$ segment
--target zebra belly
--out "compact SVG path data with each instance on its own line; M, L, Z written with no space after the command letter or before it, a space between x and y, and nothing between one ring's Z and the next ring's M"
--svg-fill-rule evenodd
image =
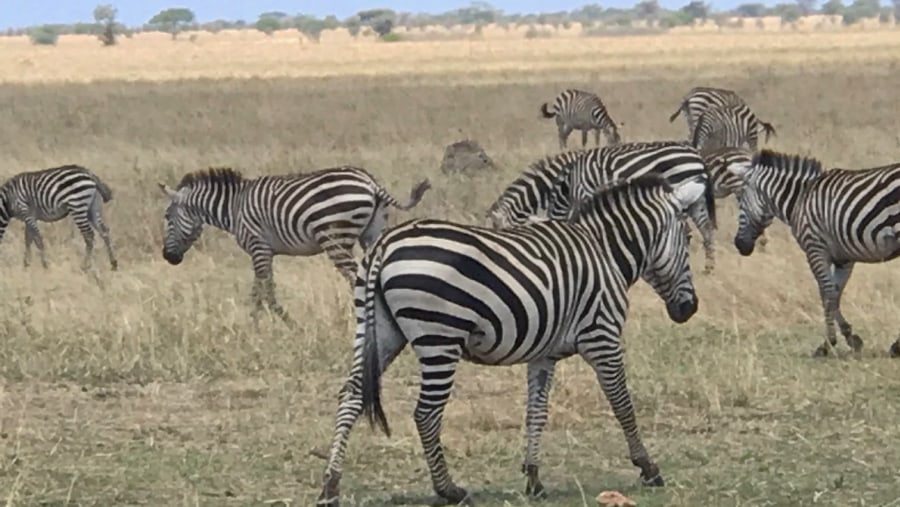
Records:
M323 252L323 247L316 242L311 240L299 244L289 245L281 241L273 241L272 243L273 253L278 255L297 256L312 256Z

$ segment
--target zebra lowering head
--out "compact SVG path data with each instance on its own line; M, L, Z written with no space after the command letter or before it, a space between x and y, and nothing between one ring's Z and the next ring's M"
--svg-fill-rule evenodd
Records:
M231 209L219 209L219 216L208 216L210 206L201 204L213 201L230 204L231 199L226 198L226 194L234 194L239 190L243 182L241 174L230 169L219 168L185 175L175 190L160 182L159 187L169 198L170 202L165 213L166 226L164 245L162 254L165 260L175 266L182 262L185 254L200 237L205 223L217 224L228 231Z
M784 156L770 150L763 150L754 157L751 166L740 166L732 170L743 179L742 191L738 195L739 210L738 217L738 228L733 243L741 255L748 256L752 254L757 240L771 224L776 216L785 222L790 224L790 217L780 215L791 210L791 200L795 200L807 184L822 173L822 163L816 159L798 155Z
M489 208L485 217L485 225L495 229L520 225L546 217L550 206L555 182L563 172L575 162L580 155L581 151L569 151L541 159L531 164L525 172L508 185L497 199ZM567 206L568 186L558 189L566 194L561 197Z
M579 223L595 230L598 236L627 224L633 234L623 235L610 243L616 259L632 259L631 265L624 263L620 266L628 280L636 279L636 271L644 281L648 283L665 303L668 315L673 322L685 323L698 311L698 300L693 283L689 259L690 228L687 223L687 209L707 193L707 184L701 177L686 181L673 188L664 177L651 173L635 178L616 180L599 188L595 194L582 200L574 206L568 219L570 223ZM664 202L665 206L652 206L647 203Z

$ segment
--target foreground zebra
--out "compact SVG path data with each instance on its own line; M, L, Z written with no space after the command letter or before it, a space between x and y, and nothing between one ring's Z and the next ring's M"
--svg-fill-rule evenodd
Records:
M730 147L723 147L712 150L705 150L702 154L709 176L713 184L713 194L716 199L723 199L733 194L736 199L740 192L744 181L738 174L752 165L753 153L744 148ZM757 241L760 251L764 251L768 241L763 230Z
M566 89L555 98L551 112L548 102L541 105L541 112L544 118L555 118L558 129L560 151L567 148L567 139L573 130L580 130L582 134L582 147L586 146L588 131L594 130L595 144L599 146L600 140L600 131L604 132L608 144L613 145L620 143L618 127L597 95L590 92L574 89Z
M264 304L289 325L295 324L275 298L275 287L272 275L272 264L274 255L311 256L324 251L339 271L351 284L356 265L352 250L357 241L364 249L376 239L387 223L387 206L408 210L416 206L431 185L425 180L414 186L407 203L401 205L364 169L345 166L319 170L311 173L264 176L248 179L230 168L217 168L186 174L175 189L159 184L170 200L166 213L166 234L162 256L172 265L180 265L186 252L200 236L203 225L211 225L234 235L239 246L251 256L255 277L252 294L255 318Z
M380 396L381 375L408 343L419 358L421 373L420 393L414 416L436 494L455 504L467 499L468 493L451 480L439 438L443 411L452 390L454 373L460 360L486 365L528 364L527 443L523 471L527 476L526 494L542 496L544 489L539 479L539 442L547 420L549 390L556 362L577 353L591 365L625 435L632 463L639 468L645 484L663 486L664 480L640 439L626 382L620 338L628 307L627 290L642 277L665 302L670 319L680 323L689 320L699 307L688 260L688 229L680 215L705 191L703 182L689 182L674 191L660 176L646 176L640 180L618 184L580 204L571 223L549 220L497 231L438 220L413 220L385 232L366 253L357 273L355 297L357 328L351 373L341 392L333 441L318 506L338 506L343 461L350 430L363 412L390 435Z
M795 238L805 254L818 284L825 315L826 341L816 349L814 356L825 356L836 344L835 319L848 345L856 352L864 345L840 311L841 296L856 262L879 263L896 258L900 253L900 164L858 170L836 169L825 171L817 159L764 150L755 157L751 168L739 172L746 182L739 198L739 227L733 243L742 256L752 255L756 238L777 217L789 225ZM890 351L893 356L900 356L900 346L896 342Z
M693 132L692 145L701 150L725 147L745 147L754 152L758 149L758 131L762 128L765 132L765 141L768 142L770 135L776 135L775 127L770 124L761 121L746 104L711 108L700 114Z
M688 144L681 141L654 141L650 142L634 142L583 151L573 164L567 164L560 173L551 192L548 216L552 219L565 219L572 211L570 204L584 200L601 187L614 180L631 178L646 174L657 174L663 177L673 186L698 178L706 184L705 200L699 200L688 209L688 213L701 232L706 259L705 274L714 271L716 219L713 186L700 153Z
M91 170L78 165L65 165L42 170L19 173L0 185L0 241L12 218L18 218L25 223L25 244L24 267L30 266L32 242L37 246L42 266L48 268L43 239L38 227L38 221L54 222L70 215L83 237L85 244L85 254L81 269L88 270L92 263L95 228L104 242L112 270L117 270L118 264L112 246L108 228L102 220L102 204L112 200L112 190Z
M689 139L693 137L696 125L699 118L706 110L714 108L736 105L743 105L747 103L735 92L728 89L701 86L692 88L684 97L679 107L670 117L669 121L672 122L683 112L687 122L689 134Z

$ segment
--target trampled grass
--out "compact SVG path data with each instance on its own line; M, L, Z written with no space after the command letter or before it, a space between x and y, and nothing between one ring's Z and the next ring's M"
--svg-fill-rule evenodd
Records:
M16 222L0 245L4 309L0 315L0 493L8 505L311 505L319 490L324 462L310 454L328 451L338 391L349 367L352 326L350 293L326 258L276 258L277 297L301 325L292 333L274 319L255 328L249 318L250 260L225 233L210 229L178 268L161 259L164 199L155 182L175 183L185 171L226 164L254 175L358 163L372 171L394 195L404 196L421 177L430 177L434 187L411 213L394 212L392 222L419 215L473 221L529 162L556 151L555 125L538 118L538 106L566 86L599 91L629 140L685 137L685 122L666 120L690 86L705 84L735 88L779 133L769 146L818 156L829 166L863 167L898 160L896 74L890 33L882 41L818 52L816 66L784 43L758 38L771 49L730 64L709 50L673 49L673 60L636 48L608 58L569 41L569 56L551 40L490 56L473 48L471 74L439 73L439 55L430 75L307 77L256 79L213 79L239 73L236 66L194 81L5 84L0 89L5 163L0 176L72 162L89 166L114 188L115 199L104 208L120 260L120 272L110 273L102 248L89 275L78 270L83 243L70 221L42 225L52 267L22 270L23 228ZM749 505L899 505L900 364L884 356L899 331L896 264L857 267L844 296L844 311L866 343L861 358L814 360L808 356L822 340L822 318L815 283L785 226L773 225L767 251L741 259L730 245L735 226L734 203L720 201L717 271L703 277L700 245L692 250L701 309L689 323L674 325L646 284L635 286L626 337L629 383L645 443L669 483L661 490L640 489L620 431L589 369L575 357L561 365L551 397L550 423L543 442L542 474L552 506L592 505L601 489L620 489L644 506ZM520 467L523 443L525 367L491 368L463 365L446 416L444 440L452 473L481 505L527 505ZM406 352L385 376L385 405L395 433L389 440L360 423L352 435L343 485L344 505L422 504L432 493L411 416L419 379L412 355ZM437 170L444 147L464 135L479 140L500 167L495 174L450 177ZM29 49L34 69L53 69L61 47ZM112 56L108 69L84 67L84 76L128 79ZM385 55L419 51L414 45L384 45ZM537 60L533 72L503 63L509 61ZM159 74L193 74L181 63ZM277 58L260 49L260 69ZM395 66L430 68L420 60ZM205 60L197 66L213 70L218 62ZM364 71L361 58L347 68ZM5 78L17 77L6 62Z

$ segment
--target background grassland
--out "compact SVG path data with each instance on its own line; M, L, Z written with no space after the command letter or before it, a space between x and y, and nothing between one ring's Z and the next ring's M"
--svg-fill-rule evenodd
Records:
M347 374L352 333L350 294L325 257L276 259L277 296L301 324L293 333L274 320L255 328L249 320L250 262L228 235L211 229L179 268L161 259L163 198L155 182L176 183L184 172L223 164L257 175L356 163L371 170L395 196L404 196L415 181L427 176L435 186L412 213L394 213L394 222L418 215L473 221L529 162L556 151L555 124L538 119L538 106L566 86L599 91L629 140L684 138L685 123L666 121L688 89L698 83L734 88L780 131L771 147L818 155L828 166L865 167L898 159L895 35L860 33L817 47L802 37L712 38L635 39L433 44L311 49L305 60L273 43L252 46L159 45L162 56L137 48L29 48L0 54L7 83L0 88L4 161L0 176L72 162L91 167L114 188L115 199L104 208L120 258L120 272L110 273L101 247L90 275L78 271L83 242L70 221L42 226L52 267L22 270L23 226L16 222L0 246L4 303L0 319L0 491L8 505L309 505L318 493L323 462L308 452L328 450L338 389ZM625 337L630 385L644 439L669 482L658 492L637 488L621 433L588 368L575 358L559 366L542 466L551 506L589 505L602 489L621 489L644 505L900 505L900 372L884 353L899 331L896 264L857 267L842 304L867 346L860 358L816 361L808 357L822 337L821 312L813 277L784 225L773 226L768 251L741 259L730 245L735 226L734 203L721 201L717 272L703 277L699 240L692 249L701 311L684 326L668 322L661 303L644 283L635 287ZM524 411L524 367L486 369L463 364L443 435L453 473L485 505L525 505L520 467ZM385 405L396 435L389 440L360 424L352 439L343 486L346 505L420 504L431 492L411 414L418 383L416 364L407 352L385 376ZM480 140L501 168L496 174L449 178L437 170L444 147L464 135ZM259 62L248 71L240 57ZM159 81L181 75L204 79Z

